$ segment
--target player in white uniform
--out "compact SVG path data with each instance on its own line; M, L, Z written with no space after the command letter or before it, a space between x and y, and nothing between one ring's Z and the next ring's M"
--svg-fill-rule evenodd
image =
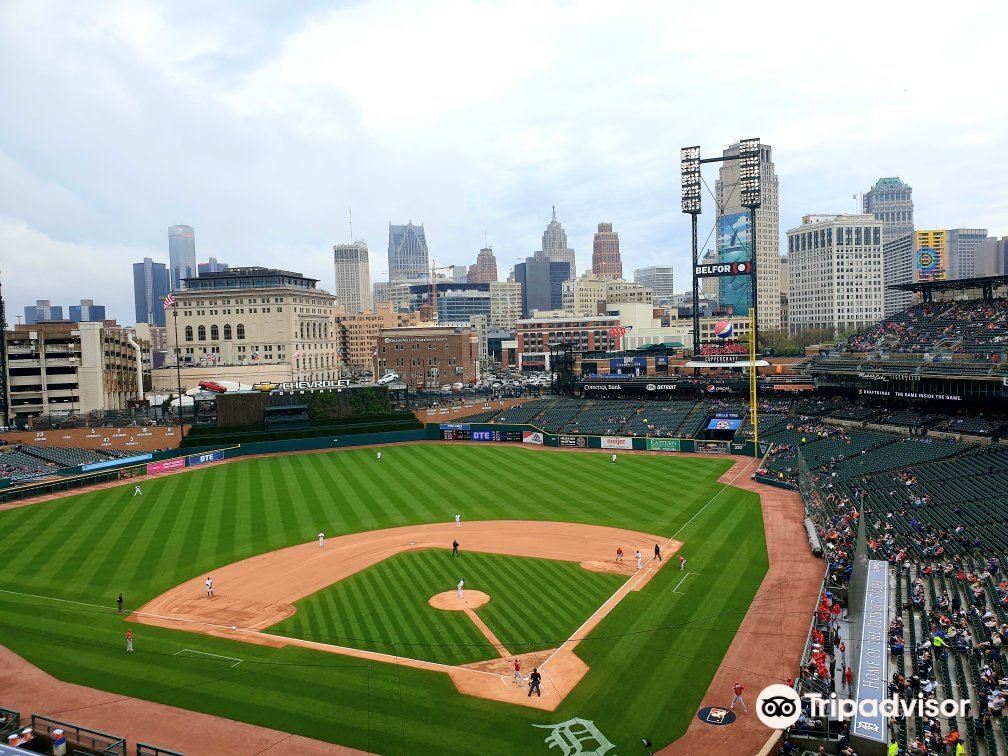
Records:
M459 599L463 598L464 579L460 579L457 585L457 594Z
M325 537L324 532L319 532L318 535L318 539L320 548L324 547L324 543Z
M455 518L456 527L459 528L461 527L461 517L460 513L456 513Z
M205 582L205 585L208 597L214 597L213 588L213 583L212 578L208 576Z
M381 462L382 458L382 453L383 452L379 451L377 453L377 461L380 462Z
M639 549L635 553L636 559L637 569L639 570L643 567L642 555Z
M142 493L141 486L136 484L134 492L134 497L137 496L142 496Z
M612 464L615 464L617 460L617 456L614 452L611 457L611 460Z

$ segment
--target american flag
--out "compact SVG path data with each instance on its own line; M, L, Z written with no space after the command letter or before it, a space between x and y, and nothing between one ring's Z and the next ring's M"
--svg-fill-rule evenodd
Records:
M170 293L163 299L163 308L166 310L174 306L175 306L176 301L172 293Z
M258 352L254 352L251 358L253 361L258 360L260 355L259 354Z

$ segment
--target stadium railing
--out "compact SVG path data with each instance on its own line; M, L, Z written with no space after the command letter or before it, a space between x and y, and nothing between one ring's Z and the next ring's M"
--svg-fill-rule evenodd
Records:
M185 756L185 754L175 751L144 743L137 742L135 750L136 756Z
M0 739L20 728L20 713L16 711L0 707Z
M34 732L51 738L53 729L62 729L70 742L81 745L96 753L111 756L126 756L126 742L124 738L94 730L89 729L40 715L32 714L31 725Z

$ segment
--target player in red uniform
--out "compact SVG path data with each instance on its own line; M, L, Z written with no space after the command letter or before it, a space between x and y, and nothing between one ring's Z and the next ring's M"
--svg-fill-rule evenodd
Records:
M732 686L733 694L733 698L730 707L733 711L736 702L740 703L743 709L744 713L748 714L748 711L742 695L745 688L740 682L736 681Z

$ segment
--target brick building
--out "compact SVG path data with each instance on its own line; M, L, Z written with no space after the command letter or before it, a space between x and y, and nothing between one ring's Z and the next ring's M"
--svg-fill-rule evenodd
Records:
M609 336L609 329L619 325L619 318L614 316L577 317L565 315L557 317L546 317L522 319L517 322L517 336L515 340L504 342L502 349L502 364L506 367L514 367L520 370L549 370L549 353L551 347L570 342L575 352L605 352L618 347L619 336Z
M398 373L402 381L411 387L427 387L460 382L466 384L474 383L479 377L479 336L473 329L463 326L414 326L414 327L382 329L377 338L375 375L383 375L391 371Z

